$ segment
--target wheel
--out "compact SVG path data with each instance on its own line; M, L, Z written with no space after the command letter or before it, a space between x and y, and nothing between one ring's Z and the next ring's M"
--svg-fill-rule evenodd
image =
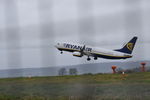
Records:
M94 60L97 60L99 58L95 57L94 56Z
M62 54L63 54L63 51L59 52Z
M87 61L90 61L91 59L92 58L87 58Z

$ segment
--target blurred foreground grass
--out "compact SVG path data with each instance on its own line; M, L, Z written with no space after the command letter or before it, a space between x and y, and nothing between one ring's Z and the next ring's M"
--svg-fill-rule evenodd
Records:
M144 73L139 73L127 74L124 79L121 74L109 74L89 75L69 76L63 76L43 77L21 78L10 78L0 79L0 100L149 100L150 96L150 72L146 72Z

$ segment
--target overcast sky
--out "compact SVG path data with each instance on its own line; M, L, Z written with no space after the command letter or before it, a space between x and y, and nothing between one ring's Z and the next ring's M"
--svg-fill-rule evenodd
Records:
M137 44L133 53L134 57L130 59L126 60L120 60L123 61L146 60L150 60L149 52L150 46L150 27L149 29L150 23L149 19L150 17L150 0L0 0L0 54L1 58L0 63L0 69L19 68L27 68L46 67L68 65L73 65L85 63L95 63L111 61L113 60L98 59L97 61L92 60L91 62L86 61L86 57L81 58L73 57L71 53L66 52L61 56L60 53L54 46L57 42L64 42L79 43L96 46L104 48L112 49L121 48L123 44L129 41L135 35L139 37Z

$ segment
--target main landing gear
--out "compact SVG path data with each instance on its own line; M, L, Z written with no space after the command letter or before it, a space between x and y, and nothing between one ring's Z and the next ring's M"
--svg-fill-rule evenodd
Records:
M88 57L87 60L88 61L90 61L92 59ZM95 57L94 56L94 60L97 60L99 58Z
M92 59L88 57L87 60L88 61L90 61Z
M94 56L94 60L97 60L99 58L95 57Z
M63 51L61 51L60 54L63 54Z

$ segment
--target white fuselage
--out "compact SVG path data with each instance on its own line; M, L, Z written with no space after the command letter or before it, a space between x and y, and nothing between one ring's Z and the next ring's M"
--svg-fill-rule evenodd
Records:
M98 57L108 59L122 59L131 58L132 56L132 55L116 51L106 49L95 47L90 46L86 46L84 50L83 49L84 55L85 55L89 57L90 56L97 58ZM73 52L74 57L75 56L77 56L81 57L80 54L80 52L84 45L77 44L63 43L58 43L55 47L61 51L64 51Z

